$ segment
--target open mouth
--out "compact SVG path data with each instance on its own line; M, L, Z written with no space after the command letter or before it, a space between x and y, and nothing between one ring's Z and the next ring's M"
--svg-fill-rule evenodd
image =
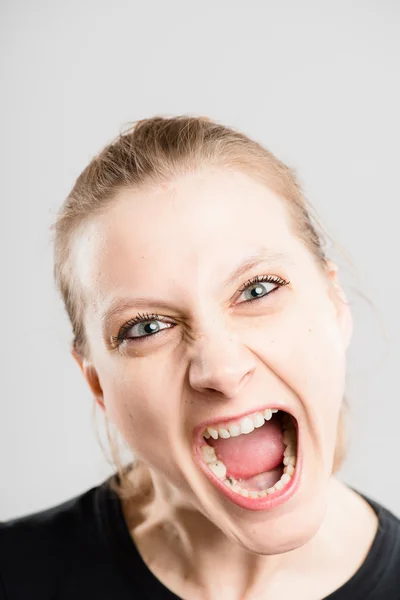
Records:
M277 408L267 408L250 414L238 419L203 427L197 442L196 454L203 470L212 482L235 503L246 508L261 510L274 507L286 501L293 495L299 479L298 448L298 428L296 419L289 413Z

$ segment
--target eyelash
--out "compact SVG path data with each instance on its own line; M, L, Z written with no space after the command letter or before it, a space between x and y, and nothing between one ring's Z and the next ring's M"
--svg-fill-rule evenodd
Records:
M169 322L167 319L154 313L138 313L136 317L126 322L120 329L117 335L111 337L112 344L117 347L124 341L126 340L127 334L131 328L139 323L149 321L155 320L163 322ZM260 282L275 283L278 287L262 297L250 299L243 302L241 304L252 302L263 299L271 294L279 288L288 285L290 282L278 276L263 275L250 278L238 291L242 294L250 286ZM136 343L142 341L147 338L152 337L157 334L151 334L141 337L135 338L134 342Z
M238 291L242 292L246 290L250 286L260 282L274 283L281 287L288 285L290 282L282 278L277 276L265 275L256 276L248 280ZM245 302L250 302L254 300L248 300ZM268 296L273 292L269 292ZM258 298L253 299L257 300ZM279 288L274 288L277 289Z

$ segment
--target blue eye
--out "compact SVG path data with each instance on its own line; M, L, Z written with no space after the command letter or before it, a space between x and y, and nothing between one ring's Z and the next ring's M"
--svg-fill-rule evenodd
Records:
M163 323L157 319L152 320L140 322L136 324L129 329L129 334L125 337L135 338L153 335L158 332L165 328L169 328L170 324ZM137 333L133 333L135 329ZM163 327L160 327L162 323Z
M266 296L273 292L276 288L281 287L288 284L289 282L279 277L266 275L258 276L248 281L240 290L244 294L249 293L250 297L246 298L243 302L250 302Z
M123 325L117 335L117 336L111 338L112 343L116 345L120 344L125 340L133 340L138 341L154 335L165 329L172 327L172 323L168 322L161 316L154 314L139 314L133 319L132 319Z

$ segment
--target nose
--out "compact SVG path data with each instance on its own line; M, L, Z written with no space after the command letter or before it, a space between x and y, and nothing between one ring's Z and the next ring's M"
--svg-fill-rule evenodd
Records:
M250 380L256 367L256 359L249 349L234 336L220 333L216 336L214 331L214 335L204 335L193 344L193 356L189 368L189 383L193 389L207 395L211 394L231 398L238 394Z

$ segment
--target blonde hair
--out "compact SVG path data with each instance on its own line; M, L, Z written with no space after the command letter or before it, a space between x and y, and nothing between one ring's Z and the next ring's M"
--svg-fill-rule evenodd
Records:
M79 230L95 215L103 212L121 190L126 188L135 189L168 183L185 174L208 168L223 168L241 171L262 182L286 201L294 231L313 255L321 269L326 272L327 260L324 249L327 235L314 211L305 198L298 180L294 172L259 143L240 132L204 117L179 116L168 118L157 116L137 121L102 150L81 173L60 211L54 227L55 234L54 249L54 272L56 283L61 293L73 329L73 349L82 356L88 356L89 350L84 328L85 299L76 281L71 258L72 243ZM334 470L339 468L344 456L344 428L342 411L340 416ZM119 463L118 470L122 479L122 469Z

